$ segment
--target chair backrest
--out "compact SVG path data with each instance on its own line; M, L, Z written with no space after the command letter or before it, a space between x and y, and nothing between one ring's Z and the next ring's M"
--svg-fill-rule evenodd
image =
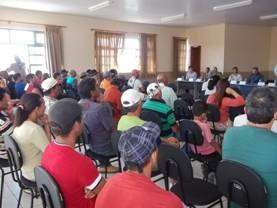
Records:
M111 140L114 151L118 153L119 155L118 144L119 140L122 133L121 131L116 130L112 132L111 136Z
M220 111L218 106L216 105L208 104L207 107L208 107L207 116L207 120L214 123L217 122L221 121L220 120Z
M188 143L198 146L201 146L203 143L204 139L202 133L202 131L198 124L191 120L186 119L182 119L179 124L180 128L180 134L181 140L183 140Z
M231 201L243 207L259 208L263 208L267 207L267 192L263 182L259 175L255 171L248 167L244 165L237 162L226 160L220 162L217 168L216 176L217 178L217 184L219 189L222 193L224 195Z
M189 109L189 107L187 103L184 100L178 99L174 102L174 111L176 119L176 120L187 119L192 119L193 117L192 113Z
M182 184L184 183L182 182L190 182L193 178L193 171L192 167L191 162L187 155L183 152L181 150L169 145L165 144L161 144L158 151L158 164L159 170L163 173L165 177L169 177L176 180Z
M145 121L150 121L155 123L160 127L162 126L162 122L160 117L159 114L151 110L149 110L143 109L140 115L140 118Z
M40 166L35 168L35 177L38 189L40 193L44 208L61 208L65 207L64 205L64 201L58 185L54 179L43 167Z
M15 171L20 171L23 164L23 159L22 154L20 150L18 145L12 136L8 135L5 135L4 138L5 147L7 151L9 162L12 169L13 167Z

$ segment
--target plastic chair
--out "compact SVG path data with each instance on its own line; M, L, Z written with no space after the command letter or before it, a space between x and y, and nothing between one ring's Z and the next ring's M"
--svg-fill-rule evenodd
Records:
M159 115L159 114L151 110L149 110L143 109L140 115L140 118L145 121L150 121L157 124L161 129L162 123L161 119Z
M40 166L35 168L35 176L38 190L40 194L42 200L43 208L64 208L64 201L60 190L58 185L54 179L43 167Z
M218 187L222 194L228 198L228 205L233 202L241 207L250 208L267 208L267 191L261 178L255 171L248 167L244 165L234 161L225 160L220 162L218 166L216 174Z
M179 99L177 99L174 103L174 110L175 116L177 121L179 121L183 119L193 119L193 115L190 109L189 108L188 104L183 100Z
M11 170L12 170L13 177L18 184L20 188L20 192L17 207L18 208L20 207L20 204L23 190L30 190L31 194L31 203L30 207L33 208L33 204L34 198L38 198L40 196L39 195L36 190L36 183L27 179L22 176L22 172L21 170L23 163L23 158L20 150L17 143L15 141L11 136L7 135L4 138L5 146L8 154L8 158Z
M170 190L178 196L186 205L190 207L201 206L205 206L211 204L209 207L213 207L215 205L219 203L222 208L223 208L222 198L221 200L222 194L218 190L215 185L198 178L193 178L193 171L192 167L191 162L187 155L183 152L178 149L168 145L162 144L159 149L159 154L158 165L159 169L165 176L173 179L177 181L177 182Z

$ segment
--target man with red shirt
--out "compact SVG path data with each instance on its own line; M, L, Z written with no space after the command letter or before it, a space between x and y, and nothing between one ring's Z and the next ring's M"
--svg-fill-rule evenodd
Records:
M160 132L159 126L151 122L147 122L141 126L136 126L124 132L120 138L118 145L119 150L127 168L126 172L115 175L108 181L98 196L96 203L96 208L143 208L183 208L184 206L180 199L172 193L164 190L151 181L151 171L157 164L157 153L158 155L157 147L159 142Z
M41 164L53 177L57 182L60 188L65 201L65 207L70 208L94 208L95 204L96 196L102 188L105 182L105 181L98 172L93 162L87 157L80 154L74 150L75 144L82 131L83 124L81 119L82 117L82 109L76 101L71 99L63 99L57 102L49 109L49 120L52 130L56 137L55 141L49 144L43 154Z

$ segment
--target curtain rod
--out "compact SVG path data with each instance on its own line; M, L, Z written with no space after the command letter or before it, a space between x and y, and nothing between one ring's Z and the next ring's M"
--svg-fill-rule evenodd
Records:
M19 21L7 20L0 19L0 22L7 22L9 24L13 23L26 24L34 25L45 26L53 26L57 27L66 28L66 26L55 25L47 24L34 23L30 22Z
M93 28L91 28L91 31L98 31L103 32L118 33L125 33L123 34L130 33L135 33L142 34L142 32L132 32L120 31L106 30L99 29ZM154 35L156 36L158 34L148 33L143 32L143 34Z

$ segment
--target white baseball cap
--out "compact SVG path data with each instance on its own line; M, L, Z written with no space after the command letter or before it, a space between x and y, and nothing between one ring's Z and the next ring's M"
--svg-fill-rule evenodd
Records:
M57 81L57 80L51 77L52 78L49 78L47 79L42 82L41 86L43 90L43 92L45 92L56 86L58 82Z
M121 98L121 102L123 107L130 107L137 103L141 100L143 100L144 96L144 94L137 91L138 90L131 89L126 90L122 95Z
M147 93L149 96L151 98L157 94L159 91L160 93L161 88L160 88L159 84L155 83L152 83L148 85L147 89Z

